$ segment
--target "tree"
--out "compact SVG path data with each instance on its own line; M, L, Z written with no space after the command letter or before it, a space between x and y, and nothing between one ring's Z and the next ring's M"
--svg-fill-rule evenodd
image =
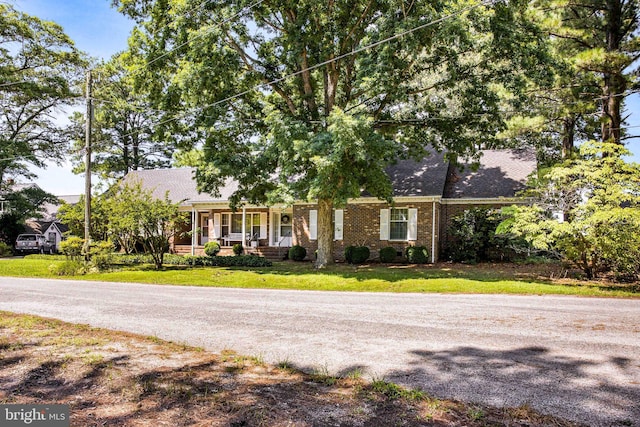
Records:
M152 191L143 189L140 183L126 183L119 187L111 200L110 218L111 232L125 245L135 240L139 241L145 249L153 258L156 269L162 268L164 254L169 250L170 239L180 231L182 225L188 220L188 214L179 210L179 203L172 203L166 194L164 199L155 199Z
M525 24L526 2L499 3L492 7L472 1L409 2L400 0L303 1L275 0L251 4L245 0L231 0L218 2L114 0L121 10L139 22L130 39L130 51L140 64L132 69L138 76L138 89L144 88L156 105L167 111L163 134L171 138L177 124L194 129L193 137L204 139L204 163L196 173L200 188L213 194L229 175L240 184L231 201L234 206L244 203L290 203L294 200L318 201L318 268L333 261L332 210L364 192L391 202L391 185L384 168L399 157L423 157L429 145L464 156L473 156L480 146L490 146L502 124L499 113L500 91L520 92L522 82L513 78L514 67L528 74L545 74L545 67L530 58L540 58L544 40Z
M550 11L551 26L556 28L550 33L554 38L559 39L579 74L596 76L600 94L595 97L601 107L600 118L601 127L600 132L602 141L612 140L620 145L625 137L622 128L624 120L622 108L625 97L631 94L627 91L636 85L637 61L640 57L640 37L638 33L638 27L640 23L640 2L636 0L544 0L539 2Z
M0 191L6 190L6 178L21 176L31 178L35 175L29 171L29 165L45 167L45 160L61 161L67 151L68 139L64 129L56 121L55 114L64 106L74 101L80 95L72 89L81 76L86 61L59 25L36 18L15 10L12 6L2 3L0 7Z
M640 165L626 162L621 158L629 153L625 148L615 143L587 142L580 147L579 158L566 161L561 165L550 169L542 178L534 180L527 195L534 199L533 205L526 207L514 207L510 209L511 218L501 224L497 233L509 232L523 237L536 248L555 252L580 267L589 279L601 272L611 270L618 274L637 276L640 272Z
M37 186L32 185L30 186L25 186L16 190L12 188L10 192L0 193L5 210L0 213L0 240L10 245L14 244L18 235L24 231L25 227L25 222L27 219L40 217L42 213L43 207L46 203L58 204L58 198L46 192Z
M157 120L158 115L143 98L134 93L132 76L127 73L127 54L113 55L110 61L96 68L93 73L96 77L93 91L94 100L93 141L92 152L94 156L92 162L92 170L104 179L120 179L131 170L165 168L169 166L172 153L175 149L173 143L161 143L153 134L153 122ZM86 165L81 151L84 146L85 119L84 114L77 112L71 116L75 141L74 147L79 154L74 157L74 173L83 173Z

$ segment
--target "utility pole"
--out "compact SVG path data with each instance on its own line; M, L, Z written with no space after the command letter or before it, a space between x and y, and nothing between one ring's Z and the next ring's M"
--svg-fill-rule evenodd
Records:
M91 70L88 69L86 79L86 100L85 135L85 212L84 235L85 242L84 246L85 258L87 261L89 258L90 237L91 221L91 140L92 118L93 114L92 107L92 75Z

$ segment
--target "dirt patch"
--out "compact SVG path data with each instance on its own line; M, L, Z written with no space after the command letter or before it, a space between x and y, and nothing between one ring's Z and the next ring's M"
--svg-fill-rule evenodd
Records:
M438 399L416 390L407 390L382 380L365 381L356 370L343 378L335 378L322 373L304 374L284 365L271 367L258 358L241 356L230 350L217 355L199 349L157 339L34 317L0 312L0 403L70 404L72 426L380 426L576 426L563 420L538 414L526 406L515 408L494 408Z

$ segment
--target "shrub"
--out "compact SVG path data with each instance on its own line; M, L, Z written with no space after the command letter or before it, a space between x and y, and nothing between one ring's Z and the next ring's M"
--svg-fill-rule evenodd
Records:
M302 261L305 259L307 252L305 248L296 244L289 249L288 254L288 258L294 261Z
M62 276L72 276L81 275L85 273L85 267L83 262L76 260L72 260L68 259L60 263L52 264L49 268L50 272L55 275Z
M428 249L424 246L410 246L405 249L405 254L408 261L413 264L424 264L428 262L429 258L429 253Z
M220 244L216 241L208 241L204 246L204 251L206 255L211 257L215 256L219 253L221 249Z
M72 236L65 240L60 243L60 251L68 258L74 260L78 260L83 256L84 239L74 236Z
M171 255L165 259L165 264L174 265L201 266L237 267L272 267L272 262L263 257L252 255L222 256L208 257L210 256L196 256L186 255L188 256Z
M355 247L356 246L349 246L345 248L344 253L345 261L350 264L354 263L353 262L353 254Z
M380 262L385 263L390 263L394 261L396 257L396 249L393 247L389 246L389 247L382 248L379 252Z
M12 248L4 242L0 241L0 257L12 256Z
M350 252L350 264L361 264L368 260L370 255L370 251L368 247L364 246L352 246Z
M234 244L232 248L234 254L237 256L242 254L244 250L242 244Z

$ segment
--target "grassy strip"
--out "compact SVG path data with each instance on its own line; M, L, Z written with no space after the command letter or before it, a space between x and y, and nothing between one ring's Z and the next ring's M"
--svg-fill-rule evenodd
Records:
M422 267L398 266L392 267L379 265L355 267L347 265L338 265L320 271L316 270L308 263L282 262L268 268L241 269L216 267L186 267L172 266L156 272L151 266L137 266L123 267L109 272L91 273L81 276L64 277L69 279L176 285L220 287L326 291L386 292L410 293L464 293L487 294L558 295L571 295L609 297L639 297L636 287L613 286L602 283L571 281L563 282L517 277L513 270L508 270L508 266L491 268L469 268L459 269L430 266ZM60 278L50 273L49 269L52 264L62 261L41 259L13 259L0 261L0 276Z

